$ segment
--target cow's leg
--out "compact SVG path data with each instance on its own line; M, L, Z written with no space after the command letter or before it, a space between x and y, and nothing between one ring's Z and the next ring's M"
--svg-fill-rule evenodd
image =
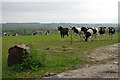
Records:
M82 42L83 40L83 32L82 34Z
M95 41L96 39L96 34L94 39Z
M62 33L61 35L61 42L62 40Z
M63 42L64 40L64 34L63 36Z
M62 40L62 33L61 35L61 42Z
M81 40L81 33L80 35L80 42Z
M112 34L110 32L110 40L112 40Z
M76 34L75 36L75 42L76 40Z
M68 33L67 36L65 39L66 40L68 40Z
M103 40L103 34L101 34L101 40Z
M111 33L109 33L109 38L111 41Z
M92 37L92 42L93 40L93 35Z
M102 36L102 40L104 40L104 33Z
M85 38L85 42L87 42L88 38L86 36Z
M89 43L91 39L91 35L89 38Z
M99 32L97 35L99 41Z
M77 42L78 40L78 34L77 36Z
M101 35L101 41L102 39L102 33Z
M114 40L114 34L112 34L112 40Z
M67 33L67 40L69 40L69 35Z

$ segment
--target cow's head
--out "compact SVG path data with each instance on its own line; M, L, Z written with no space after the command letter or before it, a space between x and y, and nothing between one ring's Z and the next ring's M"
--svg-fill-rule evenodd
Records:
M62 27L60 27L62 26L58 27L58 30L61 31Z
M107 27L102 27L104 26L100 27L100 30L105 31L105 28Z
M108 28L109 30L113 28L111 27Z
M73 30L77 28L74 26L71 27L72 31Z

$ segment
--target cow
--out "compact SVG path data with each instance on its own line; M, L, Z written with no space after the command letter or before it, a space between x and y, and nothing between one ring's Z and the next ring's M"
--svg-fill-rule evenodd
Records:
M14 34L10 33L9 32L8 36L12 36Z
M11 35L13 36L18 36L18 34L16 33L14 34Z
M115 29L112 27L110 27L108 28L109 32L109 37L112 41L114 39Z
M48 35L50 31L48 29L45 33L45 35Z
M98 36L98 41L99 39L99 33L97 32L99 32L98 28L95 28L91 27L93 28L83 27L82 26L81 31L83 31L85 35L84 39L85 37L85 43L88 39L89 37L89 42L91 40L91 36L92 36L92 40L93 40L93 36L95 36L94 40L95 39L96 39L97 34Z
M4 36L8 36L6 32L4 32Z
M88 29L88 27L83 27L82 25L81 30L85 35Z
M97 35L99 41L99 32L98 28L91 27L93 28L89 28L87 29L92 29L93 30L92 39L93 41L93 35L95 37L94 40L95 40Z
M78 41L78 35L80 35L80 41L82 37L82 41L83 39L83 31L82 33L81 28L78 28L74 26L71 27L71 28L74 32L75 37L75 41ZM76 38L77 36L77 40Z
M61 27L58 27L59 32L60 30L61 39L62 37L64 42L64 37L65 35L69 36L68 31L69 33L69 29L68 28L64 28L60 26Z
M17 32L15 35L16 36L18 36Z
M101 36L101 40L105 40L103 38L104 36L106 27L102 27L104 26L100 27L99 33Z
M33 34L34 35L38 34L37 33L36 30Z

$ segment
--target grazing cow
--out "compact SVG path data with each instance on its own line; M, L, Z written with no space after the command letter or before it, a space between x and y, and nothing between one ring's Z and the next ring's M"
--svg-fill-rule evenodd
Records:
M18 34L16 33L11 36L18 36Z
M60 26L61 27L58 27L59 32L60 30L61 39L62 37L64 42L64 37L65 35L70 36L68 35L69 29L68 28L64 28Z
M4 32L4 36L8 36L6 32Z
M17 32L15 36L18 36Z
M45 33L45 35L48 35L50 31L48 29Z
M93 36L95 36L94 40L95 38L96 40L96 35L98 35L98 41L99 39L99 33L97 32L99 32L98 28L91 28L83 27L82 26L81 31L83 31L85 35L85 41L87 41L89 37L89 42L91 40L91 36L92 36L92 40L93 40Z
M100 27L99 33L101 36L101 40L105 40L103 39L105 32L105 28L107 27L102 27L104 26Z
M34 32L33 35L36 35L37 33L38 32Z
M9 32L8 36L12 36L14 34L10 33Z
M75 35L75 41L78 41L78 35L80 35L80 40L81 40L81 37L83 41L83 32L81 31L81 28L78 28L73 26L73 27L71 27L72 30L74 30L74 35ZM76 39L77 36L77 39ZM81 36L82 36L82 37Z
M110 27L108 28L109 32L109 37L112 41L114 39L115 29L112 27Z
M93 30L92 39L93 41L93 35L95 37L94 40L95 40L97 35L99 41L99 32L98 28L91 27L93 28L89 28L87 29L92 29Z

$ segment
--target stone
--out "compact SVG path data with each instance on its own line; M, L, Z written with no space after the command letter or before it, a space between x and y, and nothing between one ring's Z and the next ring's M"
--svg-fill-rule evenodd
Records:
M47 77L56 75L56 73L48 73L48 72L43 75Z
M8 65L9 67L16 64L21 64L23 62L23 58L26 58L28 56L26 55L30 53L30 52L29 48L30 50L29 46L23 43L19 43L21 44L16 45L13 47L9 48L8 53L9 53L8 58L7 62L8 60Z

